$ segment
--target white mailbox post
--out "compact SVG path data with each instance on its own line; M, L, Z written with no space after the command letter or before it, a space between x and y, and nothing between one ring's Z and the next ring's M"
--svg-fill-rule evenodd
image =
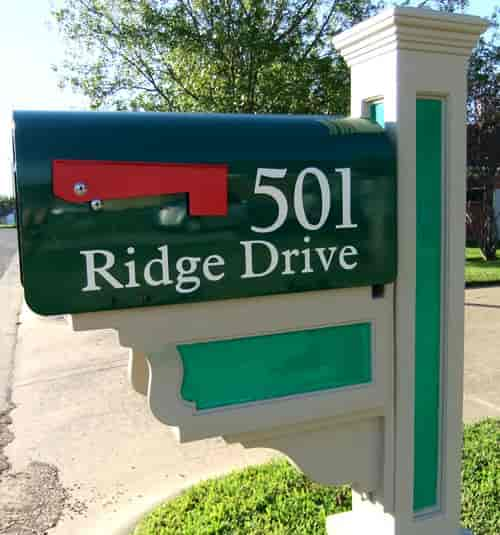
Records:
M336 37L334 43L351 67L351 112L354 117L364 116L371 104L393 134L397 149L398 171L398 276L394 287L395 329L394 392L393 412L385 420L392 449L393 471L379 500L387 514L377 513L377 505L357 497L352 513L331 518L329 528L332 533L437 534L456 535L459 530L460 506L460 458L462 431L463 339L463 277L466 146L466 70L471 51L487 24L477 17L454 15L419 9L395 8L364 22Z

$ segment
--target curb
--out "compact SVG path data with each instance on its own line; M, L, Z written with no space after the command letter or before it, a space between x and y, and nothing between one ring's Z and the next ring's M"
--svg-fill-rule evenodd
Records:
M496 287L500 286L500 281L495 281L473 282L466 282L465 285L465 289L470 289L487 288Z
M145 507L142 510L134 512L126 521L120 523L118 527L110 530L108 529L103 529L100 535L132 535L133 531L141 519L164 502L173 500L189 489L194 484L190 483L184 487L175 491L173 491L169 494L161 498L157 498L152 501Z
M10 399L11 381L13 370L15 351L17 340L17 324L18 318L21 308L23 292L20 284L18 255L16 253L12 259L6 270L0 278L0 301L4 305L0 313L0 354L6 357L0 364L0 412L9 404Z

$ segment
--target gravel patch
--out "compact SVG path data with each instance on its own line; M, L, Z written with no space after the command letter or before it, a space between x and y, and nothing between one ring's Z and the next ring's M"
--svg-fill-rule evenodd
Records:
M10 402L5 410L0 413L0 535L46 535L49 529L54 528L66 509L70 515L77 514L84 514L86 510L85 504L72 500L69 491L61 484L57 467L46 463L38 462L31 462L23 472L12 472L9 461L4 452L5 447L14 440L14 436L9 427L12 423L10 412L16 407Z
M57 468L45 463L31 462L25 472L15 473L6 472L0 480L0 492L2 499L0 506L0 533L8 535L45 535L48 530L56 525L61 515L68 498L68 493L60 483Z

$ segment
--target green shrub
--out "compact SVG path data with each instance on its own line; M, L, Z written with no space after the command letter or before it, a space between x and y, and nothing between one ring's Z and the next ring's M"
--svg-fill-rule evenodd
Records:
M177 498L160 506L145 518L135 531L133 535L172 535L176 534L189 535L299 535L326 534L325 525L326 516L338 512L350 510L351 506L350 490L346 487L326 487L313 483L301 474L286 461L275 461L258 467L252 467L232 473L225 477L209 480L193 487Z
M326 535L325 522L326 516L351 509L351 497L349 487L325 487L312 482L285 461L276 461L271 463L234 472L227 476L206 481L194 486L178 497L161 505L144 518L134 531L132 535ZM462 523L476 535L500 535L500 420L486 420L480 423L465 427L464 434L462 481Z

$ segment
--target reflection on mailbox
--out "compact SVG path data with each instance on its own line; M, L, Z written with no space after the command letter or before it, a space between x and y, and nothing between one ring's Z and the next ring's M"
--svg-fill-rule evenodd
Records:
M191 114L15 112L14 145L22 272L27 303L37 312L45 314L86 312L110 309L244 297L389 283L396 278L395 155L388 137L379 126L365 120L312 117Z

